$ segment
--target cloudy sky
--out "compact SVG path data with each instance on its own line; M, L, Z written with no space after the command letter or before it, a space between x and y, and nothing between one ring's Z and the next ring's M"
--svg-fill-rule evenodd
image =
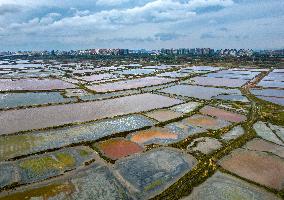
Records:
M141 48L152 49L185 47L190 48L202 47L221 48L246 48L261 49L284 48L284 0L0 0L0 51L7 50L47 50L56 49L63 50L97 48L126 48L137 49Z

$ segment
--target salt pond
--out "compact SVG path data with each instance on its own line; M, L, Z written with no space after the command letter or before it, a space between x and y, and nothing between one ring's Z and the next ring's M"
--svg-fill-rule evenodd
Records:
M190 83L205 86L216 86L231 87L235 88L236 87L240 87L247 83L248 81L243 79L239 79L221 78L203 77L195 77L191 79L189 79L188 83Z
M54 181L48 184L43 184L36 187L29 187L26 192L20 191L2 198L4 200L13 199L15 200L30 199L68 199L72 200L83 199L105 199L112 200L123 199L127 200L134 199L123 185L119 181L108 168L99 164L95 163L88 168L70 176Z
M33 93L30 92L26 93L0 93L0 108L12 108L20 106L26 106L37 105L53 103L62 103L75 102L77 98L64 98L61 94L60 92L41 92Z
M183 96L196 98L209 100L213 97L222 94L234 94L241 95L241 93L239 90L235 89L226 89L222 88L206 87L201 86L185 85L177 85L170 87L158 91L165 93L173 94Z
M116 72L119 74L126 75L143 75L152 74L156 72L156 70L154 69L129 69L131 70L125 70L120 72Z
M85 165L85 163L92 161L95 157L95 152L88 147L81 146L79 147L74 147L62 149L54 152L38 155L31 156L27 158L21 159L14 162L13 161L2 163L0 163L0 170L1 174L4 172L10 177L12 181L1 181L0 186L10 186L17 183L22 184L27 184L44 180L46 179L64 174L65 171L69 171ZM12 171L2 171L7 165L10 166L10 169L14 169ZM12 178L15 174L17 175L14 179Z
M92 82L104 80L114 79L119 78L115 75L106 73L104 74L96 74L89 76L80 77L77 79L81 79L85 81Z
M0 111L0 120L3 124L0 128L0 134L7 134L22 131L58 126L66 124L82 122L100 119L110 117L151 110L153 109L167 107L182 103L182 101L180 100L154 94L144 93L146 94L142 94L129 96L106 100L71 104L49 106L47 107L32 108L20 110Z
M266 88L284 88L284 82L280 81L268 81L262 80L257 86L263 87Z
M217 171L213 176L208 179L203 183L197 187L194 188L191 194L187 197L182 200L205 200L228 199L248 199L269 200L267 199L274 200L281 200L277 196L265 190L254 185L244 181L231 175L227 174Z
M0 79L0 91L17 91L28 90L32 91L37 90L50 90L61 89L74 88L75 86L73 84L65 82L61 80L55 79L26 79L16 80L4 79Z
M107 92L123 90L139 88L156 85L167 83L175 81L175 79L166 78L150 77L146 77L144 78L134 79L130 80L120 81L109 83L95 85L89 86L87 87L91 90L93 90L97 92Z
M95 145L103 154L105 156L113 160L116 160L136 153L140 153L145 149L136 143L122 138L114 138L116 139L112 139L101 142Z
M34 153L50 149L59 148L67 145L74 144L82 142L93 141L117 133L128 131L133 131L145 127L153 126L156 122L140 115L128 115L128 116L105 120L79 125L43 131L29 132L24 134L14 135L0 136L0 161L1 161L18 156Z
M138 155L134 155L130 157L123 159L119 160L115 165L115 169L126 182L135 188L135 192L139 199L148 199L155 194L156 194L164 189L171 183L172 183L187 172L191 170L197 163L197 161L192 155L187 155L182 152L172 148L158 148Z

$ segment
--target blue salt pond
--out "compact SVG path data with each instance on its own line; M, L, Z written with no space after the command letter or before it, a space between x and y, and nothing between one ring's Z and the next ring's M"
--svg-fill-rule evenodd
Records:
M156 72L156 70L154 69L132 69L128 70L125 70L117 73L124 75L141 75L152 74Z
M151 69L160 70L164 70L178 67L178 65L159 65L157 66L146 66L142 68L145 69Z
M207 66L194 66L192 67L188 67L183 69L184 71L188 71L201 72L209 72L216 71L223 68L219 67Z
M257 74L258 76L258 73L250 73L246 74L242 73L233 73L227 72L227 73L220 71L221 72L207 74L206 76L209 77L222 78L239 79L249 80L253 79Z
M261 80L261 81L258 85L258 86L265 87L269 87L284 88L284 73L276 69L277 70L274 70Z
M165 126L165 129L170 133L176 134L177 135L177 139L165 141L164 143L172 143L177 142L183 140L188 137L199 133L206 132L206 128L205 130L204 128L189 124L187 124L183 121L179 122L177 122L171 123Z
M126 182L131 185L135 189L138 199L147 199L158 194L166 188L172 183L189 171L197 164L197 160L192 156L176 149L170 148L158 148L138 155L134 155L117 161L115 165L115 169Z
M266 101L271 102L275 104L281 105L284 106L284 98L274 97L259 96L256 96L259 98Z
M284 69L274 69L273 72L280 73L284 73Z
M251 89L250 92L255 95L258 96L274 97L284 97L284 90L272 89Z
M266 101L270 102L284 106L284 90L280 89L251 89L250 92L255 95L256 95L256 97Z
M222 88L206 87L201 86L185 85L178 85L170 87L157 91L159 91L165 93L167 93L177 95L202 99L210 100L212 97L223 94L232 94L241 95L241 93L239 90L235 89L226 89Z
M0 180L0 189L8 185L10 185L16 182L17 182L16 171L14 167L15 166L12 166L8 163L1 163L0 166L0 175L1 173Z
M262 79L265 80L277 80L282 81L280 80L284 81L284 73L280 73L272 72L270 73L268 73L270 74Z
M241 125L237 126L236 126L228 132L221 136L222 139L226 141L227 141L235 139L239 137L245 133L245 131Z
M259 86L267 88L284 88L284 82L278 81L267 81L263 80L256 86Z
M45 66L42 64L31 64L33 63L25 64L20 63L18 64L14 64L4 65L0 65L0 69L3 68L11 68L16 69L20 68L18 69L25 68L42 68Z
M61 94L60 92L38 92L36 93L30 92L26 93L4 93L0 94L0 109L9 108L13 108L21 106L26 106L37 105L53 103L60 103L75 102L77 98L64 98Z
M156 75L158 76L165 77L180 78L186 77L190 75L190 73L186 73L176 72L166 72Z
M246 97L242 95L230 94L226 94L222 95L219 95L213 98L216 99L222 100L233 101L244 102L246 103L250 101L246 98Z

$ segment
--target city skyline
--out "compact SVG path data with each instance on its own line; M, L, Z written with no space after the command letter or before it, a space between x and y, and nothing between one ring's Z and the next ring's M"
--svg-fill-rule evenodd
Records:
M65 0L59 2L52 0L40 0L36 1L26 0L0 0L0 51L37 50L71 50L99 48L155 49L168 48L199 48L210 47L216 49L234 48L239 49L279 49L284 48L283 26L284 16L284 2L280 0L265 1L261 0L161 0L140 0L136 1L126 0L98 0L94 1L84 0L78 2Z

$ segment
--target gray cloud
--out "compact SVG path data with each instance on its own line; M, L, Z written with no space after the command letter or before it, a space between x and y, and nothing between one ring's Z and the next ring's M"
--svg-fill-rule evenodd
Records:
M228 32L229 30L229 29L225 27L222 27L218 29L219 31Z
M209 33L203 33L200 37L200 39L213 39L221 37L216 34L211 32L207 32Z
M157 33L156 35L155 33L155 38L162 41L175 40L179 38L184 37L185 35L174 33Z
M0 16L3 15L8 14L17 13L21 11L21 6L19 6L11 4L2 4L4 5L0 5Z

